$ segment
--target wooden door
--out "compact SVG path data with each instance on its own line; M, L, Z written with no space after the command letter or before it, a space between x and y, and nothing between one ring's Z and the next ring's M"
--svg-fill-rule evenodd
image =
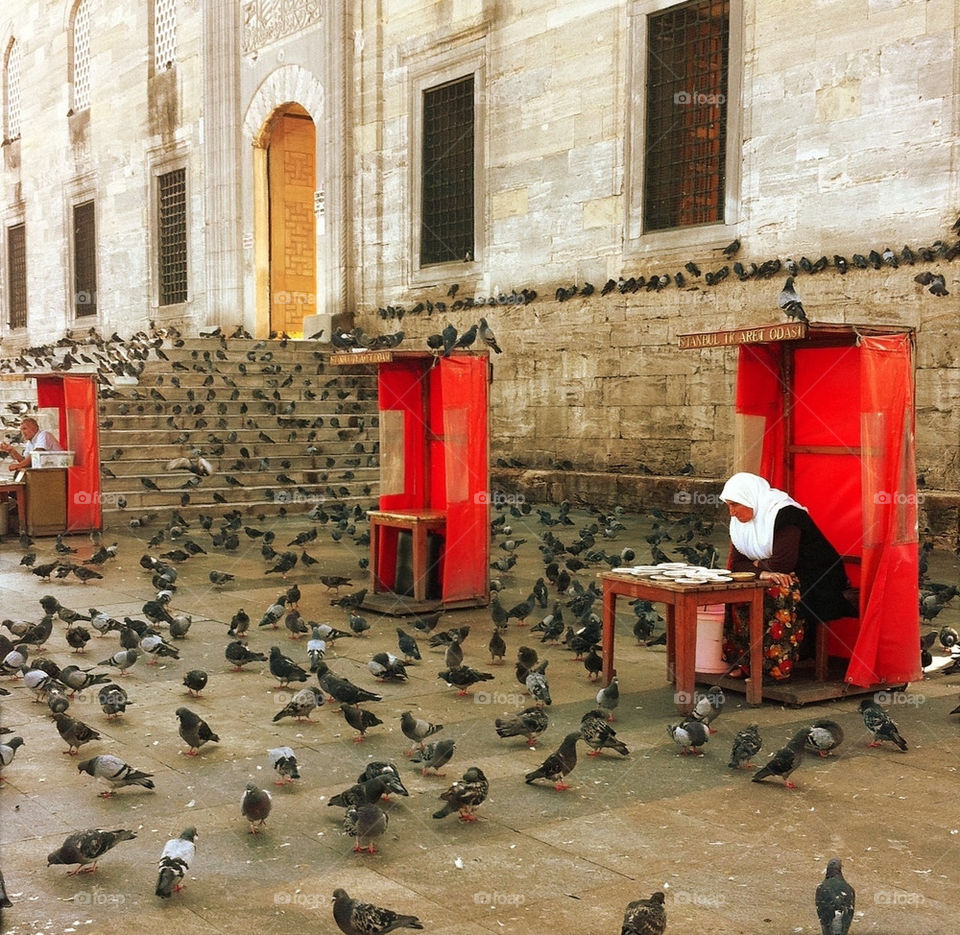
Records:
M315 126L310 117L286 114L277 119L272 130L268 155L268 168L270 203L270 329L279 333L284 331L291 335L301 335L303 318L316 312L316 250L315 219L313 202L315 183Z

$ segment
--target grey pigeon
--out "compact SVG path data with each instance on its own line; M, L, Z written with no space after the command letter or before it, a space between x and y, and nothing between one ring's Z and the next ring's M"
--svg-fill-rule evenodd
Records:
M309 686L296 693L287 705L274 715L273 722L277 722L286 717L295 717L298 722L303 718L310 721L310 713L325 702L320 688Z
M609 685L599 690L596 697L596 700L599 707L609 712L608 720L613 723L614 717L613 713L619 703L619 687L618 678L614 677Z
M349 836L357 837L353 852L360 852L364 850L371 854L376 853L375 841L384 835L387 829L389 819L387 814L377 805L372 803L352 806L347 810L344 820L344 829Z
M847 935L853 919L855 906L855 891L842 875L842 861L838 858L831 858L828 862L824 879L817 887L815 893L815 904L823 935Z
M897 725L881 706L867 697L861 701L859 708L864 724L874 737L873 741L868 744L869 747L879 747L885 740L895 743L901 751L905 752L909 749L907 743L900 734Z
M464 773L461 779L453 783L440 797L446 804L439 810L433 814L433 818L441 819L455 811L459 811L460 821L477 821L476 817L472 812L486 799L489 789L489 784L483 772L477 767L470 767Z
M107 754L102 754L79 763L77 769L97 779L107 786L107 790L100 793L100 797L105 798L111 797L117 789L129 785L137 785L152 791L156 787L151 778L153 774L146 773L135 769L127 764L118 757Z
M79 865L75 870L69 871L68 875L74 875L81 872L94 872L101 857L120 842L133 839L137 836L133 831L121 829L114 831L106 831L95 829L90 829L70 834L60 847L48 855L48 865Z
M151 657L147 665L154 666L159 658L171 658L176 660L180 659L179 650L166 642L162 637L156 634L147 634L139 641L139 648Z
M373 761L367 765L357 779L358 784L365 782L370 778L381 777L386 781L387 794L383 797L389 799L389 795L394 793L409 797L409 793L403 784L397 766L391 762L379 761Z
M253 662L267 662L267 657L260 653L250 651L242 641L237 640L228 644L225 649L225 658L234 666L232 671L237 672L241 670L243 666Z
M829 719L819 719L814 721L809 731L806 746L809 751L816 752L821 757L826 757L843 742L844 736L843 728L836 722Z
M697 699L690 716L706 726L710 735L717 732L710 726L712 722L721 712L725 702L725 698L722 687L715 685Z
M107 659L100 662L99 665L106 665L113 666L119 669L122 676L127 675L127 670L135 664L141 655L141 651L136 648L119 651Z
M98 732L81 721L73 718L64 713L54 713L54 719L61 737L68 745L68 751L63 751L71 755L77 755L80 746L92 740L99 740L101 736Z
M490 328L485 318L481 318L479 322L479 337L481 341L498 354L502 353L502 349L498 346L497 340L493 332Z
M371 712L356 705L342 704L341 709L347 724L359 732L353 742L361 742L365 737L367 729L380 725L384 722Z
M188 827L176 838L168 840L163 849L158 865L158 878L155 890L155 895L162 898L170 898L172 894L184 888L183 879L195 859L197 831L195 827Z
M382 696L355 685L346 679L340 678L330 671L326 663L321 661L316 672L318 682L323 689L341 704L357 704L370 701L382 701Z
M326 650L326 641L321 638L319 627L314 626L312 629L312 635L307 644L307 654L310 661L310 670L313 674L317 672Z
M621 935L663 935L666 929L666 914L664 905L665 895L662 891L656 891L647 899L641 899L629 903L626 909L621 931Z
M546 711L539 707L528 707L518 714L510 717L496 719L495 728L499 737L503 738L517 736L525 736L529 747L535 746L536 738L548 727L548 717Z
M74 665L63 667L58 678L74 692L82 691L88 687L109 682L110 676L104 673L96 673L91 669L84 670Z
M17 749L24 744L23 738L19 736L14 736L0 743L0 772L12 762L16 754Z
M591 749L587 756L594 757L599 756L604 748L611 748L623 756L629 755L629 750L625 744L617 739L615 730L608 723L606 713L599 709L594 709L583 715L581 719L580 730L584 741Z
M98 695L98 700L104 713L110 718L117 717L125 712L126 707L134 702L129 701L126 691L118 683L110 682L102 687Z
M421 660L421 654L415 638L405 632L402 628L398 627L396 631L398 636L398 647L404 658L408 663L412 660Z
M297 760L294 751L289 746L268 749L267 753L270 764L280 778L275 781L275 785L286 785L300 778Z
M338 928L346 935L382 935L400 928L424 929L417 916L402 915L388 909L351 899L344 889L337 888L333 893L333 915Z
M423 749L423 739L444 729L442 724L434 724L426 720L414 717L410 711L406 711L401 714L400 723L402 734ZM406 752L408 756L413 753L413 749Z
M754 768L754 764L749 762L753 756L757 754L762 747L762 740L756 723L752 723L741 730L734 736L728 767L736 769L743 765L750 769Z
M686 718L677 725L668 725L667 730L668 735L681 747L681 755L703 755L701 748L709 739L707 728L698 721L691 718Z
M775 753L768 761L752 778L752 782L759 782L769 776L782 776L786 788L795 789L796 785L787 778L800 765L810 728L804 728L796 733L786 745Z
M581 739L580 731L567 734L558 749L545 760L538 769L526 774L524 782L531 784L536 780L542 778L554 781L554 787L556 791L564 791L570 787L562 780L575 768L577 762L576 745L577 741Z
M421 747L412 758L412 762L418 762L423 764L421 774L426 777L428 769L433 769L436 775L441 776L440 768L450 761L455 751L455 742L451 739L442 739Z
M525 685L527 690L538 705L544 706L549 706L552 702L550 694L549 687L545 674L545 670L547 666L547 662L545 659L537 668L528 672L525 679Z
M804 322L808 321L799 295L795 292L793 276L789 276L786 280L784 287L778 295L778 307L785 312L788 317Z
M191 696L198 697L207 684L208 680L208 675L203 669L194 669L187 672L184 677L182 684L187 688Z
M347 808L364 804L371 804L388 795L392 792L409 795L401 783L398 787L392 777L385 772L355 784L342 792L331 797L328 801L328 806L341 807Z
M189 748L186 755L193 756L199 755L199 748L208 742L219 743L219 736L212 732L208 724L194 712L184 707L179 707L175 713L179 720L179 733L182 739L188 744Z
M470 667L462 665L456 668L443 670L438 673L438 678L442 679L450 685L458 687L458 697L466 696L468 687L479 682L494 679L493 673L481 672Z
M263 827L272 807L272 798L268 792L259 788L252 782L247 782L241 801L241 813L250 823L250 833L256 834Z
M307 681L308 676L307 672L291 659L283 654L277 646L272 646L270 650L269 667L271 674L278 679L281 688L293 681L303 682Z
M374 655L368 663L368 669L377 680L382 682L391 679L406 681L407 677L403 661L389 652L382 652Z

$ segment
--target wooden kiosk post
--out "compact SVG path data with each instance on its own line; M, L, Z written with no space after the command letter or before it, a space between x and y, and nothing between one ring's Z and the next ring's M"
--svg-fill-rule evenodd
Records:
M455 352L446 358L419 351L381 350L333 354L333 365L375 364L378 374L381 483L378 510L370 511L371 581L363 607L383 613L401 615L484 605L489 602L490 496L489 490L488 413L490 366L487 352Z

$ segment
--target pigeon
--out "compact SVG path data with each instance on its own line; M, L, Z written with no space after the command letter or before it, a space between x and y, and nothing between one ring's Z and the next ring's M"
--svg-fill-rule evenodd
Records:
M399 658L388 652L374 654L368 663L368 668L378 681L382 682L391 679L406 681L407 677L404 664Z
M419 661L422 657L417 643L415 638L406 633L402 628L398 627L396 631L398 636L398 645L399 651L404 655L404 660L408 663L413 660Z
M128 698L126 691L116 683L111 682L100 689L98 700L104 713L110 718L117 717L125 712L127 705L132 703Z
M636 900L628 904L625 913L621 931L621 935L663 935L666 929L666 914L664 906L665 894L660 891L656 891L649 898Z
M53 715L58 731L63 740L68 744L68 750L62 752L72 755L77 755L80 746L92 740L101 740L99 733L82 722L63 713L58 713Z
M307 644L307 654L310 661L310 670L313 674L317 672L326 650L326 642L321 638L319 628L315 625L312 629L312 635Z
M116 756L103 754L77 764L78 772L86 773L102 782L107 786L107 790L99 794L99 798L111 798L116 790L128 785L137 785L152 791L156 786L151 778L153 774L143 772L135 769Z
M246 633L249 626L250 619L248 614L241 608L235 613L231 619L228 634L230 636L243 637Z
M422 763L421 775L426 777L428 769L433 769L436 776L443 776L439 769L450 761L455 751L455 741L448 739L436 741L421 747L413 757L411 761Z
M357 704L365 702L382 701L382 696L352 684L349 680L337 677L330 671L326 663L321 661L317 669L317 678L321 687L337 701L342 704Z
M819 719L814 722L809 731L806 743L806 748L822 757L828 756L830 752L840 745L844 738L843 729L835 721L828 719Z
M201 692L205 687L208 681L208 675L203 669L194 669L187 672L184 677L182 684L187 688L191 696L199 697Z
M699 697L696 702L690 716L706 726L710 735L717 732L710 726L712 722L721 712L726 699L720 686L714 685L704 694Z
M270 765L277 773L280 778L275 781L274 785L286 785L300 778L297 760L293 750L289 747L270 748L267 752Z
M219 743L220 737L212 732L208 724L195 713L183 706L174 711L179 720L179 733L182 739L188 744L189 748L185 755L192 756L199 756L199 748L208 742Z
M801 762L810 728L804 728L796 733L786 745L775 753L767 762L752 778L752 782L760 782L768 776L781 776L784 780L785 787L789 789L797 788L788 778Z
M442 730L443 724L435 724L419 718L414 717L410 711L404 711L400 717L400 724L402 733L422 750L424 739ZM413 754L413 747L405 754L409 756Z
M382 935L400 928L424 929L417 916L399 914L391 910L351 899L345 890L338 888L333 891L333 915L338 928L346 935Z
M874 737L873 741L868 744L869 747L879 747L885 739L896 744L900 750L906 752L908 748L907 742L902 738L895 723L879 704L868 698L861 701L859 708L864 724Z
M838 858L831 858L828 862L824 879L817 887L815 893L815 904L823 935L848 935L853 918L855 906L855 891L842 876L842 861Z
M799 296L794 289L794 276L789 276L786 280L784 287L778 295L778 307L785 312L788 317L804 322L808 321L801 301Z
M501 628L495 626L489 642L488 647L491 657L491 663L502 665L507 649L505 641L504 641Z
M680 746L682 755L703 755L702 746L708 741L709 737L706 727L699 722L688 717L676 725L668 725L667 730L668 735Z
M253 782L247 782L241 801L241 812L244 818L250 822L250 833L255 834L263 827L272 807L272 797L268 791L260 789Z
M454 669L459 667L463 664L464 652L459 637L455 635L451 643L447 645L444 655L444 664L447 669Z
M614 677L608 686L599 690L596 697L596 700L599 707L609 712L608 719L610 722L614 722L614 717L613 712L619 704L619 687L618 678Z
M358 736L354 738L354 742L361 742L365 737L366 729L380 725L384 722L371 712L352 704L342 703L341 710L348 725L359 732Z
M285 626L290 633L290 639L297 640L303 635L311 631L311 629L303 620L299 611L294 610L286 614L285 621Z
M158 865L158 877L155 889L155 895L161 898L170 898L172 894L184 888L183 879L193 863L196 853L196 841L198 834L196 828L191 826L183 830L178 837L168 840L163 849Z
M588 756L594 757L599 756L604 748L610 748L624 756L629 755L629 750L624 743L616 739L616 733L613 728L609 726L606 713L599 709L594 709L583 715L581 719L580 732L585 743L592 748Z
M286 717L295 717L298 722L304 718L311 722L310 714L313 710L324 703L324 698L320 688L309 686L297 692L290 701L272 717L273 722L277 722Z
M91 636L90 632L85 627L79 626L72 626L67 629L65 636L66 641L73 650L78 653L86 652L86 643L90 640Z
M545 674L545 670L547 666L547 660L544 660L537 668L528 672L524 681L527 691L531 694L537 705L544 706L550 706L552 702L550 694L549 687Z
M344 829L347 834L356 838L354 852L358 853L364 850L371 854L376 853L374 842L385 834L389 820L388 815L376 804L371 803L350 807L346 812L343 825Z
M481 317L479 323L479 337L481 341L498 354L502 353L502 349L498 345L496 338L493 332L490 328L485 318Z
M56 864L61 865L79 864L76 869L68 872L68 876L84 872L94 872L101 857L120 842L136 838L136 833L129 830L121 829L114 831L105 831L94 828L74 833L68 836L60 847L48 855L48 866Z
M495 719L495 728L499 737L503 738L524 735L529 746L534 747L537 738L548 726L548 719L546 711L542 708L537 706L527 708L518 714L511 717Z
M366 631L372 628L366 619L354 613L350 613L348 617L348 624L351 630L355 635L360 636Z
M532 784L536 779L544 778L554 781L554 787L556 791L564 791L569 788L563 780L575 767L577 762L576 743L582 736L578 730L566 735L559 748L544 761L538 769L526 774L525 783Z
M73 664L64 668L59 674L59 679L73 692L80 692L89 687L110 682L110 676L104 673L96 673L91 669L81 669Z
M458 697L466 696L469 687L479 682L493 679L494 675L490 673L484 673L466 666L461 666L456 668L443 670L438 673L438 677L444 680L449 685L458 687Z
M471 766L464 773L461 779L454 782L440 797L446 804L432 815L434 819L441 819L458 810L460 821L477 821L472 811L481 805L488 795L489 783L480 767Z
M602 672L603 664L602 656L598 652L598 646L595 644L590 647L588 654L583 659L584 667L588 674L588 678L592 680L598 678Z
M141 651L137 648L119 651L106 659L97 664L113 666L119 669L121 676L127 676L127 670L135 664L141 655Z
M751 758L758 753L762 746L762 740L756 723L752 723L740 730L734 737L728 767L736 769L743 765L750 769L754 768L754 764L750 763Z
M0 742L0 771L9 765L13 760L17 750L24 742L22 737L18 736L14 736L3 742Z
M283 654L277 646L272 646L270 650L269 663L269 669L272 675L278 679L281 688L293 681L306 682L308 677L307 672L291 659Z
M242 641L237 640L228 644L225 649L225 658L234 666L232 671L236 672L241 671L242 667L252 662L267 662L267 657L263 654L250 651Z
M404 786L389 773L381 773L355 784L342 792L331 797L328 801L328 806L342 807L347 808L364 804L371 804L376 802L382 797L395 792L401 795L410 795Z

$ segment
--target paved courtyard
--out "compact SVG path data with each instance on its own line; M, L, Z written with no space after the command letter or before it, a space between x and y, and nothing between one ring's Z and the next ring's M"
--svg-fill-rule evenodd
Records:
M69 711L103 735L70 758L49 714L20 683L3 677L2 721L25 739L2 783L2 867L13 906L3 912L3 933L287 933L336 931L331 910L333 889L417 917L435 935L617 933L628 901L664 890L669 933L737 935L819 933L812 894L829 857L839 856L858 897L853 932L880 935L953 935L960 930L960 824L954 805L960 762L956 717L960 677L934 675L912 685L890 705L911 750L870 749L854 698L798 709L745 707L742 696L731 694L703 757L682 757L665 730L676 719L671 688L665 680L664 648L636 646L626 601L619 617L617 659L622 698L614 726L632 753L580 759L566 793L522 781L593 705L597 687L571 653L510 622L506 665L492 666L486 649L492 628L488 608L445 614L437 629L470 624L464 662L496 675L462 699L437 677L444 655L421 640L423 661L408 668L408 683L378 685L365 666L373 652L396 649L396 619L367 613L369 634L328 644L326 660L334 672L384 696L368 706L384 721L359 744L332 702L313 712L313 723L271 719L291 697L260 663L233 674L224 658L227 622L241 606L251 616L250 649L266 653L273 644L306 666L306 642L256 624L275 596L294 581L302 588L302 616L346 629L347 617L317 580L317 573L352 575L357 589L367 581L356 562L367 551L346 538L335 544L324 526L307 550L321 561L312 569L265 577L259 542L241 534L241 551L225 555L209 548L209 536L194 522L188 535L211 552L183 562L172 608L194 615L179 661L138 662L121 682L134 702L123 717L108 722L92 690L74 697ZM41 581L18 565L22 552L13 539L0 546L0 617L38 622L45 593L74 609L137 617L154 592L139 560L163 516L145 529L108 532L103 540L120 544L101 581ZM803 725L826 715L840 722L847 735L836 756L803 760L793 793L776 780L753 785L749 773L726 767L732 736L755 719L765 740L759 764ZM375 855L358 855L342 829L343 810L327 803L373 760L396 761L411 796L386 803L390 823ZM498 739L493 720L528 704L513 673L516 650L525 643L549 660L550 726L532 751L521 739ZM106 854L95 873L71 876L45 859L75 829L136 830L137 837ZM404 710L446 726L439 736L456 740L456 752L443 777L423 776L403 755L410 745L398 727ZM164 901L153 894L163 844L191 824L199 830L197 857L184 891ZM432 819L440 793L470 765L480 766L491 783L476 823ZM107 752L154 776L156 791L128 787L105 801L95 780L76 771L77 760ZM536 512L512 522L514 536L526 538L513 572L501 576L506 607L523 599L541 570ZM92 638L85 656L73 657L58 620L46 654L60 665L98 663L119 648L115 635ZM221 737L195 757L185 756L174 711L182 705L199 713ZM274 807L262 833L251 835L238 803L249 780L271 790ZM265 751L283 744L295 749L302 779L277 788ZM244 521L275 532L277 550L312 524L303 516ZM630 545L645 559L644 525L632 518L607 551ZM193 667L206 669L210 680L200 699L189 698L181 678ZM955 557L937 553L930 570L935 580L957 581ZM82 559L94 550L87 536L66 537ZM237 575L220 590L208 582L212 568ZM38 563L53 558L53 539L37 540Z

